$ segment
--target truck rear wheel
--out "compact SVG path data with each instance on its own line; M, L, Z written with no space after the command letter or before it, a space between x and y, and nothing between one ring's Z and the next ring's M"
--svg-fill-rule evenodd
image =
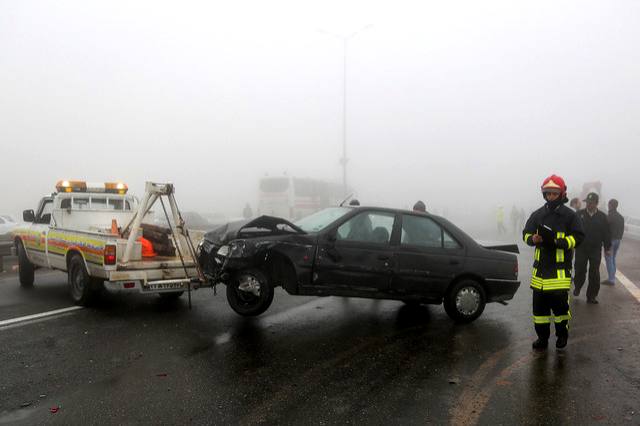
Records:
M257 269L252 269L238 272L227 285L226 294L228 302L232 309L237 313L243 316L256 316L261 314L267 310L273 301L274 291L266 275Z
M72 256L69 262L68 277L68 281L70 294L75 304L86 306L92 304L99 289L96 281L90 278L85 266L84 261L81 256L76 254Z
M25 249L22 242L18 242L17 245L18 252L19 274L19 278L20 286L24 288L29 288L33 286L34 282L34 266L27 257Z

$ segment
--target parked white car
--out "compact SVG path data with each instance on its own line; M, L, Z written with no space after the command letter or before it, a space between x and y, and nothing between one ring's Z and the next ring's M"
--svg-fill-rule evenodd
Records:
M7 215L0 215L0 239L6 236L10 240L10 233L19 225L12 217Z

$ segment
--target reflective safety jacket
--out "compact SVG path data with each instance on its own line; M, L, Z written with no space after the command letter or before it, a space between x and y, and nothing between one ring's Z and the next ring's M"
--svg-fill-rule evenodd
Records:
M529 246L535 246L534 260L530 288L542 291L569 290L571 286L571 280L573 249L582 243L584 236L582 224L577 214L572 210L564 205L560 205L553 210L546 204L531 214L523 231L523 239ZM536 233L542 236L543 242L535 245L532 236Z

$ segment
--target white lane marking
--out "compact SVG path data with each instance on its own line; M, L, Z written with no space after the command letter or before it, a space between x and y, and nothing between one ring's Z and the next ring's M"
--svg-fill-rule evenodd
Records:
M16 323L0 327L0 332L2 332L13 329L23 327L28 325L32 326L39 323L56 320L66 317L75 315L73 310L72 312L68 312L64 313L54 316L45 317L18 323ZM0 426L2 423L0 420Z
M3 327L14 324L53 316L77 310L84 309L82 306L74 306L50 311L11 319L5 320L0 321L0 327Z
M619 271L616 271L616 277L639 303L640 301L640 288L639 288L630 280L623 274Z

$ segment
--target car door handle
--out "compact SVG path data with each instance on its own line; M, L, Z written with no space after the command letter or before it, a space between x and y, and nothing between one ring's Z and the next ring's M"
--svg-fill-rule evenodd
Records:
M390 256L388 255L379 255L378 258L380 260L390 260Z
M449 262L450 265L459 265L460 263L460 261L456 259L450 259Z

